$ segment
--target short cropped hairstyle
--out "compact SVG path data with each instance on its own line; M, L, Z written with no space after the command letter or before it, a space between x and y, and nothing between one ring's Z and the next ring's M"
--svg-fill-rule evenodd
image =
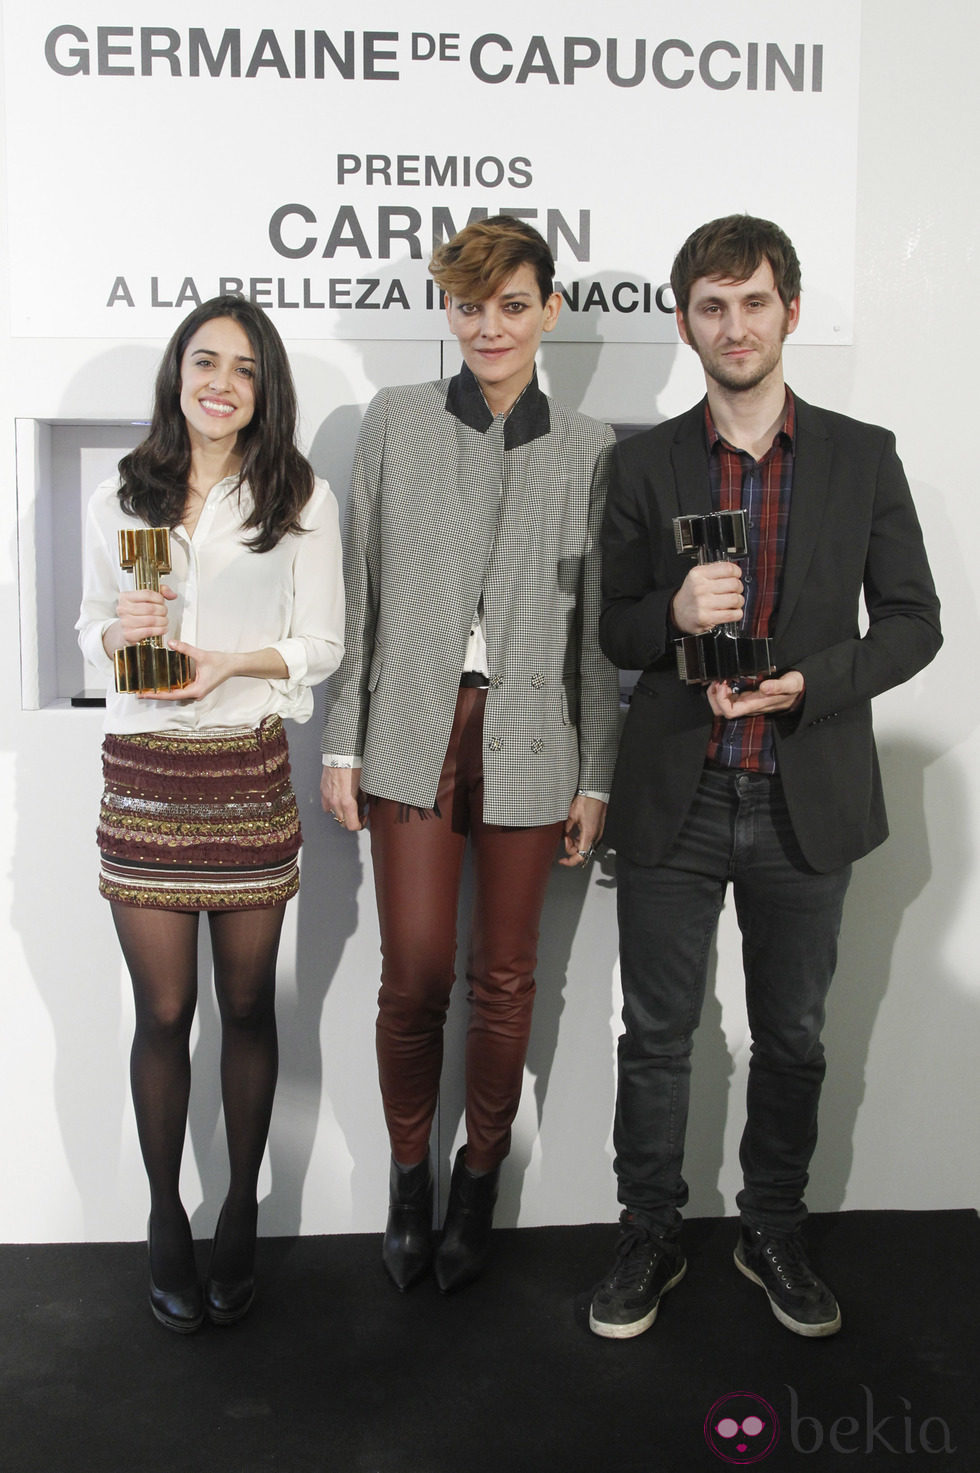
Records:
M778 293L786 308L801 292L801 276L799 260L788 236L772 222L745 214L737 214L720 218L704 224L691 234L676 255L670 274L670 282L676 304L682 314L686 314L692 287L701 278L720 278L743 281L751 277L765 260L770 264Z
M538 231L524 221L507 215L498 215L470 223L435 251L428 268L438 285L449 297L474 302L486 301L523 265L528 264L534 270L543 304L553 293L555 265L551 249Z

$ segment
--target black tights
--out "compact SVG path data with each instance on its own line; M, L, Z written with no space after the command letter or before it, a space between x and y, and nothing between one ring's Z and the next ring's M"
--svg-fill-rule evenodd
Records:
M197 1000L198 913L129 906L112 902L112 914L134 990L136 1023L131 1055L131 1084L141 1150L150 1186L151 1269L158 1288L183 1288L195 1277L190 1225L179 1195L180 1168L186 1129L190 1079L189 1037ZM231 1282L250 1272L257 1222L257 1181L268 1135L278 1068L278 1048L275 1013L275 968L285 906L208 913L217 1000L222 1024L221 1089L230 1167L229 1187L210 1269L217 1280Z

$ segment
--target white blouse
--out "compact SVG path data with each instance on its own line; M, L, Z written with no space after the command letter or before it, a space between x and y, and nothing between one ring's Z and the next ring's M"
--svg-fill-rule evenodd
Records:
M102 645L103 632L115 621L118 593L132 586L132 574L119 567L117 533L120 528L147 525L123 512L119 502L117 478L101 483L90 500L85 534L83 598L77 628L83 656L107 680L105 732L125 734L155 730L182 730L258 724L269 714L304 722L313 713L313 688L337 667L343 655L344 605L341 547L337 502L325 481L319 480L300 517L305 532L285 535L271 551L255 554L244 544L243 523L253 502L247 485L238 492L234 476L212 487L192 537L180 526L170 532L171 572L160 579L178 595L168 603L168 636L204 649L243 652L271 647L279 652L289 672L286 679L232 677L200 700L171 702L115 693L113 663Z

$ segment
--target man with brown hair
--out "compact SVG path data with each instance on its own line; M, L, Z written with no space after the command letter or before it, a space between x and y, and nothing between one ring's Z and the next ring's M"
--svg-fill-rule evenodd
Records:
M906 478L889 432L803 403L784 384L782 350L800 315L800 268L793 245L777 225L745 215L715 220L695 231L677 255L671 275L679 334L702 361L708 395L692 410L622 444L616 458L603 529L602 648L620 667L641 669L619 753L605 834L617 852L624 1019L614 1137L622 1225L615 1263L592 1297L590 1324L595 1333L615 1339L637 1335L654 1323L661 1296L684 1276L679 1210L689 1195L682 1174L692 1042L703 1002L710 946L729 881L741 930L751 1053L740 1161L743 1175L735 1266L765 1291L777 1320L804 1337L832 1335L842 1323L836 1298L810 1265L801 1230L824 1066L821 1034L851 863L884 840L887 829L871 721L871 699L925 667L940 646L939 608ZM674 646L677 639L706 636L721 625L769 645L774 671L762 679L680 680ZM674 519L744 510L749 553L743 566L727 558L694 566L675 544ZM862 600L868 629L858 626Z

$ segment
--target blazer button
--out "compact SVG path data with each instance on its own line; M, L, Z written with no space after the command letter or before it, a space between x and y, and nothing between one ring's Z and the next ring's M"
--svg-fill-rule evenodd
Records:
M490 687L496 690L500 689L503 683L503 677L498 673L497 673L490 676L489 681Z
M545 746L544 740L539 738L535 738L531 740L531 747L532 753L537 754L543 753Z
M502 740L497 736L492 736L488 742L488 749L494 752L502 750Z
M534 673L531 678L531 685L535 690L539 690L543 688L545 684L545 676L540 673Z

